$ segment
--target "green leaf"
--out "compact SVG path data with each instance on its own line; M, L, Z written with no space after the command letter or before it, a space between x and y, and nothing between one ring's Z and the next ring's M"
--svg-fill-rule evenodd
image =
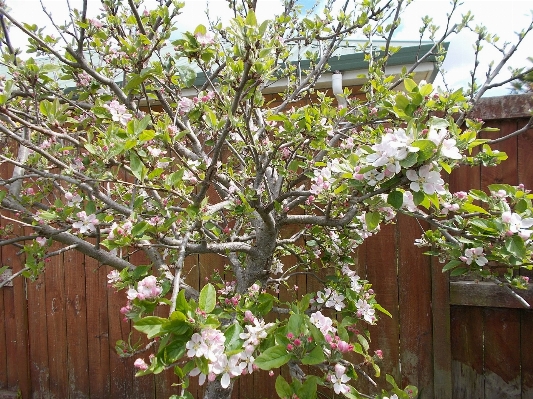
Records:
M142 221L134 225L131 231L131 235L134 237L138 237L142 236L142 235L150 225L145 221Z
M451 260L443 267L442 272L445 272L454 268L458 266L459 265L463 264L463 262L458 260Z
M524 258L526 254L526 248L523 239L518 236L519 235L514 235L510 237L508 237L505 241L505 247L508 252L520 259Z
M405 88L408 92L413 92L418 86L416 83L416 82L409 78L405 78L403 83Z
M489 214L486 210L479 206L470 203L466 203L462 205L461 204L461 209L469 213L476 213Z
M275 386L276 392L280 398L291 398L293 395L293 391L290 385L289 384L282 375L278 375L276 379Z
M307 378L299 389L298 388L297 394L299 398L314 399L317 397L317 386L320 380L317 376L310 375Z
M288 353L284 345L277 345L267 349L256 358L255 363L260 369L265 370L269 370L274 368L278 368L287 363L292 358L292 354Z
M401 191L395 190L390 193L387 198L387 203L391 205L393 208L398 209L403 205L403 194Z
M184 313L187 313L187 311L192 310L189 305L185 296L185 290L181 290L178 294L177 298L176 299L176 310L178 310Z
M426 199L426 197L423 191L414 191L413 194L413 200L414 204L418 206L420 204Z
M140 181L142 182L143 174L143 168L144 166L140 158L137 154L137 153L133 151L131 152L130 153L130 167L134 176Z
M225 345L226 349L230 351L233 350L238 349L242 347L242 342L239 336L243 331L243 329L241 325L237 323L233 323L224 333L225 339Z
M377 303L373 305L375 309L379 310L379 311L388 316L391 318L392 318L392 314L389 312L379 304Z
M462 267L461 267L453 269L450 273L450 277L451 275L453 277L462 275L468 272L469 270L468 268Z
M177 66L176 69L180 79L183 83L185 87L191 87L194 83L196 79L196 72L190 67L182 65L183 66Z
M209 283L203 287L200 293L199 300L199 308L207 313L211 313L214 309L216 305L216 290L212 284Z
M208 32L207 31L206 27L202 24L201 24L197 26L194 32L194 35L204 35Z
M422 139L424 140L418 140L412 143L412 146L416 147L420 149L417 153L418 154L417 159L418 162L423 162L427 160L433 156L437 147L433 142L434 141Z
M423 96L427 96L432 93L433 89L433 87L430 83L423 85L419 88L419 93Z
M305 365L313 365L322 363L325 359L323 349L322 347L317 345L312 351L302 358L301 362Z
M134 328L143 333L147 335L148 338L152 338L159 335L164 326L168 323L167 319L155 316L149 316L134 322Z
M369 344L368 341L363 335L359 334L358 333L357 338L361 344L365 351L366 352L367 352L369 348Z
M164 362L168 364L174 363L182 357L183 357L186 351L185 342L180 340L176 340L167 345L164 349Z
M257 26L257 21L255 13L253 10L249 10L248 13L248 15L246 17L246 25L253 27Z
M377 212L367 212L365 215L365 219L367 226L368 231L371 231L378 227L381 221L381 217L379 213Z
M141 142L152 140L155 136L155 131L153 130L145 130L141 132L138 138Z
M305 332L305 325L306 319L304 315L302 314L294 314L290 316L287 328L288 328L288 332L290 332L297 336L301 333Z
M418 157L418 156L416 152L411 152L407 155L408 156L399 162L402 167L406 169L410 168L417 163Z
M396 105L399 109L404 110L408 107L410 103L409 99L402 94L398 94L395 99L396 101Z
M441 160L439 160L439 164L449 175L452 171L452 170L451 166L447 163Z

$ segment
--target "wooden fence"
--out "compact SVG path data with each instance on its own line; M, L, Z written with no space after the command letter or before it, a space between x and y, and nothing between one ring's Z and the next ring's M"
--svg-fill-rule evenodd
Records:
M382 372L391 374L404 384L417 385L420 390L420 398L449 399L533 398L533 311L522 309L507 293L488 283L449 281L437 259L425 256L412 243L422 232L419 222L400 216L396 224L384 227L380 234L370 238L359 250L359 274L372 282L379 302L392 313L394 318L382 317L378 325L371 328L373 350L381 349L384 354ZM35 283L16 279L13 286L0 289L0 317L3 327L0 331L0 398L15 397L18 391L25 398L111 398L115 399L136 398L164 399L180 391L170 383L177 382L170 372L134 379L133 358L119 358L113 348L117 339L128 339L130 324L122 320L118 310L125 304L125 293L115 293L105 285L109 269L82 255L70 252L52 260L44 274ZM509 160L500 166L488 169L464 168L451 176L449 182L453 191L484 187L492 182L521 183L533 188L533 130L493 146L509 154ZM501 128L501 133L490 133L492 137L508 134L527 123L527 110L533 103L526 95L485 100L477 115L488 121L486 125ZM275 398L274 379L263 371L240 379L234 391L234 398L245 399ZM188 281L201 281L222 263L217 256L206 255L189 260ZM20 258L12 248L0 247L2 264L10 264L15 272L22 267ZM303 290L307 285L304 277L295 282ZM360 388L372 390L366 381L360 380ZM200 390L193 386L193 391L199 398ZM140 336L134 332L130 339L137 340ZM533 301L533 293L527 296Z

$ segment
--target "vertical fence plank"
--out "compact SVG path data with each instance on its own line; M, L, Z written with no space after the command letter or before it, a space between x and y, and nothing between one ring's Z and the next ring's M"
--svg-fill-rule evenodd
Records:
M371 346L372 350L382 349L384 358L381 364L382 368L382 375L389 374L393 376L396 381L400 381L399 355L399 324L397 270L396 244L396 225L391 225L382 226L381 232L373 237L368 238L365 246L366 254L364 258L366 263L367 277L376 293L376 299L385 309L391 313L392 318L381 314L377 325L369 328L372 340ZM379 382L379 388L390 388L383 378Z
M9 380L8 387L12 388L17 387L23 396L29 398L31 394L31 380L29 362L28 339L28 321L26 291L26 280L23 278L17 278L13 280L13 287L10 288L12 295L8 296L9 300L6 304L6 313L8 312L11 319L11 327L6 322L6 327L11 330L8 342L8 359L7 367ZM24 267L21 256L16 248L3 248L4 262L12 268L13 273L19 272ZM23 230L15 227L15 234L25 235ZM9 351L10 347L13 351Z
M434 379L434 399L446 399L452 397L451 349L450 326L449 284L449 275L442 272L442 265L434 256L431 260L432 264L432 301L433 323L433 357Z
M533 340L530 338L533 330L533 310L520 310L521 320L521 327L520 343L521 365L522 399L533 399Z
M106 276L109 269L100 265L96 260L86 257L85 259L87 318L88 366L90 381L90 395L91 399L104 399L108 397L110 390L110 377L109 360L110 354L109 333L107 303L108 291L112 289L106 286Z
M127 302L125 291L117 292L108 291L108 302L109 342L109 368L111 377L109 397L117 398L128 398L132 388L132 380L133 376L132 368L135 359L129 358L120 358L115 349L116 341L121 340L128 342L131 329L129 321L124 321L122 316L119 311Z
M68 398L68 390L67 351L67 344L66 307L65 303L66 299L64 280L63 256L50 258L51 262L47 265L47 269L45 273L45 284L47 308L47 334L49 358L50 378L50 392L52 397L63 398Z
M86 294L85 267L85 258L82 253L75 251L69 251L64 254L64 259L63 272L65 276L66 309L67 327L67 357L68 379L69 397L84 398L89 398L89 393L88 356Z
M397 221L397 228L399 236L399 266L398 270L399 300L400 350L400 359L402 370L402 385L414 385L420 388L420 399L433 399L432 321L431 298L431 261L429 257L423 254L423 250L413 245L415 239L419 238L427 226L419 224L417 220L399 214Z
M515 309L489 308L484 308L484 315L485 319L484 342L485 355L484 360L485 390L485 398L490 399L494 398L517 399L521 398L521 384L520 379L521 375L520 366L520 319L519 310Z
M484 399L484 383L483 372L484 368L483 361L483 308L460 306L453 306L451 309L451 332L452 366L453 389L452 396L453 399Z
M28 322L30 354L30 359L32 386L32 398L36 399L48 397L50 388L49 383L50 377L50 373L48 361L48 337L46 333L47 329L47 313L45 283L45 277L42 273L36 281L29 283L27 288L28 292Z
M5 338L6 344L5 348L6 358L6 388L10 390L14 390L18 389L19 382L16 367L17 362L16 345L16 328L15 307L14 302L13 287L4 287L2 290L4 294L4 307L5 305L4 320Z
M527 189L533 189L533 173L530 172L533 170L533 157L531 156L533 149L533 129L529 129L528 131L518 136L517 155L517 162L518 182L524 184ZM527 120L517 120L517 127L521 127L527 123Z
M7 294L8 289L9 288L5 287L0 290L0 319L3 322L4 328L0 329L0 390L7 387L7 347L6 336L7 328L5 307L6 305L4 301L4 294L8 295Z

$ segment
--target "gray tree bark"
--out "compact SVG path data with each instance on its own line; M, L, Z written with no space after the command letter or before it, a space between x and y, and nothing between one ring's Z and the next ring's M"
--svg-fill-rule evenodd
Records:
M231 381L230 386L226 389L222 387L220 383L220 379L215 379L217 380L208 383L204 394L203 399L230 399L232 395L234 380Z

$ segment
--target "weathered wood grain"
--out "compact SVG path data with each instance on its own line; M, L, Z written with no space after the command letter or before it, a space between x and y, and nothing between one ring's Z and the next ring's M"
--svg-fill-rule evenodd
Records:
M483 371L484 373L483 354L483 309L474 307L451 307L451 338L452 360L452 378L453 384L452 399L485 399Z

